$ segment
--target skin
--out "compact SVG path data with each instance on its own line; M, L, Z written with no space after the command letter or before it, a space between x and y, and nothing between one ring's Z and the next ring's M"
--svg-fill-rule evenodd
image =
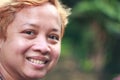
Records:
M39 78L43 78L47 73L50 70L54 67L58 60L60 54L61 42L61 24L60 17L55 7L49 3L46 3L40 6L24 8L16 14L16 16L13 22L8 26L7 31L7 35L6 33L7 38L6 40L2 39L0 39L0 69L2 74L5 78L7 80L38 80Z

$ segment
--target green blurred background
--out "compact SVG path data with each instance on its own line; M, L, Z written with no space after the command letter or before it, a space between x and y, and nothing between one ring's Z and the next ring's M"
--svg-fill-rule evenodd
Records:
M60 59L55 69L48 74L43 80L111 80L120 74L120 0L62 0L63 3L72 8L72 15L68 18L70 18L69 23L67 26L63 40L62 45L62 51Z

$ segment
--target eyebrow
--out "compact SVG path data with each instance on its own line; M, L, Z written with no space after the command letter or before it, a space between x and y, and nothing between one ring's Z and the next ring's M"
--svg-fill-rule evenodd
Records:
M54 28L50 31L58 32L59 30Z
M40 27L38 25L31 23L27 23L23 25L28 25L32 27Z

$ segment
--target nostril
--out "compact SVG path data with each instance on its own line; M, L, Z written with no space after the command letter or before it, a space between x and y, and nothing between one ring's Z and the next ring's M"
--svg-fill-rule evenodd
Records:
M49 53L49 51L44 52L41 54L45 55L48 55Z

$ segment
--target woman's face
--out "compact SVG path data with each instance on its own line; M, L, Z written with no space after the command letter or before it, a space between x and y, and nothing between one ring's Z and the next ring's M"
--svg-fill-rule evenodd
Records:
M13 22L8 26L7 31L7 35L6 33L7 38L6 40L0 39L0 63L4 68L5 71L9 72L11 76L17 78L17 80L20 79L22 80L42 78L52 67L56 64L60 54L61 38L61 23L60 18L55 7L48 3L45 4L40 6L32 7L25 8L21 10L21 11L17 13L15 18Z

